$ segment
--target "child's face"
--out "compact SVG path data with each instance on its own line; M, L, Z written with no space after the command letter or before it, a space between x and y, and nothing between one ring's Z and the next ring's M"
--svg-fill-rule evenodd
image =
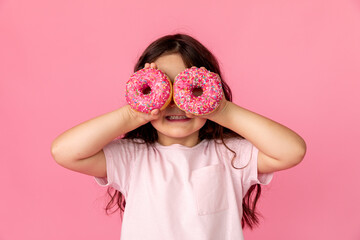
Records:
M199 136L198 138L200 128L206 123L206 119L197 117L193 118L187 118L184 111L180 110L172 100L171 103L160 113L160 117L156 120L151 121L152 124L157 131L159 137L158 139L159 143L163 145L180 144L191 147L197 144L199 140ZM157 68L164 72L170 79L173 83L175 77L181 72L186 69L186 67L180 55L178 54L172 54L159 57L155 62Z

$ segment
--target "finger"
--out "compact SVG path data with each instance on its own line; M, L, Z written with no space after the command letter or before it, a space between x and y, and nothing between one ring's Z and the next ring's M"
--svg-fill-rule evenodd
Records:
M150 66L150 64L149 63L145 63L144 69L145 68L149 68Z
M152 115L156 115L159 114L160 110L158 109L153 109L151 112Z
M193 118L197 116L195 115L190 113L186 113L186 117L191 118Z
M156 63L151 63L150 66L152 68L157 68L156 65Z

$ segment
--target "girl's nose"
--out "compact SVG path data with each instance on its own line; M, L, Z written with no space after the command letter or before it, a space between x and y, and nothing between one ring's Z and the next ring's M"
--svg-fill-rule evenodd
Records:
M173 99L172 98L168 106L171 107L175 107L176 105Z

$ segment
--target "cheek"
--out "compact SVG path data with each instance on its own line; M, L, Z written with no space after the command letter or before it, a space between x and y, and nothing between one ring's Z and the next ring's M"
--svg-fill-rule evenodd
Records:
M157 130L158 130L158 127L161 127L160 119L156 119L158 120L154 120L150 122L153 127Z

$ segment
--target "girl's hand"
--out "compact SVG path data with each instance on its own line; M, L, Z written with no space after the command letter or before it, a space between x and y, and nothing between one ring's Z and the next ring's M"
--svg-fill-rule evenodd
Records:
M220 102L219 106L212 112L208 114L202 115L195 115L190 113L186 113L186 116L190 118L198 117L202 118L206 118L207 119L212 120L218 117L219 116L221 116L221 114L227 106L228 102L225 98L224 94L223 92L223 97ZM205 67L201 67L202 69L207 70Z
M144 123L144 124L150 121L158 119L160 116L160 111L159 109L155 109L153 110L149 113L145 113L137 111L133 109L129 106L129 113L131 117L132 118L137 120L141 119ZM156 69L157 67L155 63L146 63L144 67L145 69L150 67Z
M158 119L160 116L160 111L159 109L155 109L150 112L151 113L145 113L137 111L133 109L129 106L129 114L132 119L137 120L139 119L144 122L142 123L144 124L150 121L152 121Z
M200 115L195 115L190 113L186 113L186 116L190 118L198 117L203 118L205 118L213 121L221 116L222 112L225 110L229 102L229 101L225 99L225 97L224 96L220 102L220 105L212 112L208 114Z

